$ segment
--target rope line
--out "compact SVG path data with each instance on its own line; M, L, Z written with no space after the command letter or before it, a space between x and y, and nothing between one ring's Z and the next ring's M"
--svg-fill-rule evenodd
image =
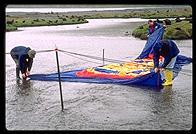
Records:
M182 69L183 70L178 70L172 69L172 71L179 73L179 72L184 75L191 76L193 75L189 73L191 73L191 70L185 71Z
M68 55L72 57L80 59L84 61L91 62L91 63L102 64L102 63L97 62L88 60L78 57L77 56L81 56L84 57L96 60L103 61L103 57L101 57L89 55L82 54L74 52L67 51L63 50L55 49L53 50L40 50L36 51L36 53L40 53L49 52L55 51L57 50L63 53L64 54ZM192 73L192 70L184 69L174 69L176 70L172 69L174 70L172 71L179 72L184 75L191 76L193 75L188 73ZM127 62L131 62L131 60L127 61L114 59L108 58L104 58L104 62L105 61L113 63L120 63ZM4 53L7 54L11 54L9 53ZM73 55L78 55L76 56L75 56Z
M192 74L185 73L180 71L180 75L181 74L189 76L192 76Z
M67 53L76 55L85 57L93 59L102 61L103 59L102 57L95 56L82 54L73 52L71 52L63 50L59 50L59 51ZM115 63L113 62L117 63L128 62L131 62L129 61L119 60L107 58L105 58L104 57L104 61L112 62Z
M72 57L76 58L89 62L98 64L102 64L100 63L88 60L81 58L78 57L67 53L62 53L68 55Z
M55 51L53 50L39 50L41 51L36 51L36 53L39 53L48 52Z
M71 54L85 57L93 59L102 61L103 59L102 57L100 57L89 55L82 54L68 51L62 50L58 50L58 51ZM115 63L130 62L130 61L119 60L107 58L104 58L105 62L106 61ZM56 51L54 50L41 50L39 51L40 50L36 51L38 53L47 52ZM7 53L5 54L9 54L11 53Z
M171 71L178 72L191 73L192 73L192 70L184 69L171 69L173 70Z

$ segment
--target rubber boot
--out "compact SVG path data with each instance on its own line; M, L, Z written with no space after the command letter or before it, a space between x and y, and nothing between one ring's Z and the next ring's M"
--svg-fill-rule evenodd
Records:
M17 66L16 71L16 78L19 79L20 79L20 74L19 76L20 72L20 70Z
M165 69L163 72L165 80L165 82L161 85L166 86L171 86L173 83L172 78L173 80L173 71L168 69Z

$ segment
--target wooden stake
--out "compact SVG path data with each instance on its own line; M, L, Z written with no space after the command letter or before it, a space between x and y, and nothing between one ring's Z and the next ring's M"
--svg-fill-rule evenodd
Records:
M56 53L56 57L57 65L58 75L59 83L60 93L60 97L61 101L62 111L64 110L63 100L62 91L61 81L60 72L59 64L58 55L58 49L57 48L55 49Z

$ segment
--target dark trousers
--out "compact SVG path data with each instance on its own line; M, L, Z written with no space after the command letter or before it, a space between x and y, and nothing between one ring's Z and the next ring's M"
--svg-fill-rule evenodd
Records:
M11 56L14 61L16 65L16 78L20 78L20 74L19 76L20 72L19 65L19 61L17 57L17 56L12 53L11 52Z

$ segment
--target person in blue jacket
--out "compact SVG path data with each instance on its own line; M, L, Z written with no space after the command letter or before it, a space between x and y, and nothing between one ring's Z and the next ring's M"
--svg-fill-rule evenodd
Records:
M158 70L166 68L173 68L176 60L176 58L180 51L179 50L177 46L174 41L170 40L162 40L158 42L154 45L153 49L153 53L154 69L155 72L158 72ZM164 61L163 64L159 66L159 60L160 56L164 57Z
M180 52L177 46L174 41L170 40L160 40L160 41L156 43L153 47L153 53L154 69L155 73L159 72L160 71L165 71L165 74L163 75L166 75L171 78L168 79L170 79L168 83L171 85L172 83L173 73L172 73L173 71L168 72L170 71L168 70L172 70L174 67L176 60L177 56L179 53ZM164 59L163 63L161 64L159 64L159 59L161 55Z
M36 51L31 49L30 47L18 46L16 47L14 47L10 52L11 56L15 62L16 64L16 78L19 79L20 79L20 70L22 74L22 78L26 79L25 78L30 74L30 71L32 67L33 61L34 56L35 58Z
M150 20L148 22L147 37L148 37L155 31L161 27L162 26L158 23L154 21Z

